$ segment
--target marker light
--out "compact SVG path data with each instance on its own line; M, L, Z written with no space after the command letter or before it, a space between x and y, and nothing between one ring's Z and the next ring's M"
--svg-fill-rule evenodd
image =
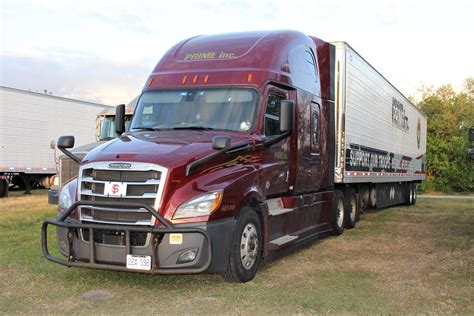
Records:
M189 75L184 75L182 80L182 84L185 84L187 82L188 76Z
M247 77L248 84L249 83L252 81L252 77L253 77L252 73L249 73Z
M204 79L204 83L207 84L208 82L209 76L207 75L205 75Z
M150 78L149 79L147 85L147 87L150 87L152 84L154 80L154 78L152 77Z
M198 75L195 75L193 79L193 84L195 84L198 80Z

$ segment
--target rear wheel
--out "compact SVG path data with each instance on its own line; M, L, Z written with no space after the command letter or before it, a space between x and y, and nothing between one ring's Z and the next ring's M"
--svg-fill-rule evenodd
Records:
M344 203L344 197L341 191L337 190L334 192L333 209L333 234L336 235L340 235L343 233L344 227L345 208Z
M412 205L413 203L413 188L412 183L406 183L405 190L405 201L404 205Z
M412 183L412 199L411 204L414 205L416 204L417 196L417 185L416 183Z
M377 192L375 186L371 188L370 191L369 200L370 198L370 206L372 207L376 207L377 197Z
M357 220L358 216L358 208L357 197L354 189L351 188L346 191L345 198L346 205L345 206L345 227L349 229L355 228Z
M261 257L262 243L262 233L260 220L255 210L249 207L244 207L241 211L234 233L230 254L229 262L227 270L223 275L225 280L231 282L247 282L253 279L257 272Z

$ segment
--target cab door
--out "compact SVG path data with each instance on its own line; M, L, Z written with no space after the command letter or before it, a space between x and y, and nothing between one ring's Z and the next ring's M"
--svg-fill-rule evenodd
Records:
M277 196L288 192L289 184L289 170L290 148L290 137L288 137L272 145L263 151L263 162L265 166L263 174L264 185L267 197ZM263 121L263 129L262 134L264 139L267 140L281 135L280 127L281 107L281 101L289 98L288 91L269 85L266 90L265 97L265 109Z

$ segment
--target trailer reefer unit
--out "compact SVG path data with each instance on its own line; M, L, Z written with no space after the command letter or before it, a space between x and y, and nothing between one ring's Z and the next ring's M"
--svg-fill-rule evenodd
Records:
M78 178L66 184L60 194L58 218L44 221L42 229L43 253L47 259L68 266L161 274L180 273L222 273L228 281L246 282L254 277L261 261L277 251L289 249L330 233L338 235L346 228L354 228L364 203L379 207L402 203L415 204L416 183L422 180L426 124L424 115L413 107L396 89L349 47L342 43L331 44L295 31L272 31L195 37L178 43L163 56L147 80L140 97L128 132L124 133L125 106L118 106L115 124L120 137L94 149L79 161ZM52 256L48 249L48 228L56 225L59 249L64 258ZM72 147L73 136L63 136L57 144L65 150Z
M20 183L24 180L29 184L32 180L48 182L47 178L56 173L56 166L53 152L50 146L51 140L56 140L60 135L69 134L77 135L76 144L81 145L95 141L95 128L94 123L99 112L110 106L59 97L50 95L26 91L0 86L0 119L1 123L0 134L0 196L6 195L8 188L7 180L14 183Z

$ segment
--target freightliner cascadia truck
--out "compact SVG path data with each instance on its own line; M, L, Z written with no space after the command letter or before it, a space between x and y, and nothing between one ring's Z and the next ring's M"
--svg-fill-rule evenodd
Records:
M124 106L117 107L116 128L121 136L94 149L78 162L78 178L66 184L60 195L58 218L44 221L42 229L42 248L47 259L66 266L141 272L155 274L221 273L227 281L246 282L254 277L261 262L278 252L293 248L331 233L337 235L356 225L359 212L366 207L382 208L398 204L415 204L417 184L425 178L426 116L346 43L330 43L293 31L271 31L193 37L178 43L163 56L147 80L137 105L129 131L124 133ZM55 226L60 255L52 255L48 248L48 226ZM74 136L62 136L57 145L67 154L74 156L68 149L74 146Z

